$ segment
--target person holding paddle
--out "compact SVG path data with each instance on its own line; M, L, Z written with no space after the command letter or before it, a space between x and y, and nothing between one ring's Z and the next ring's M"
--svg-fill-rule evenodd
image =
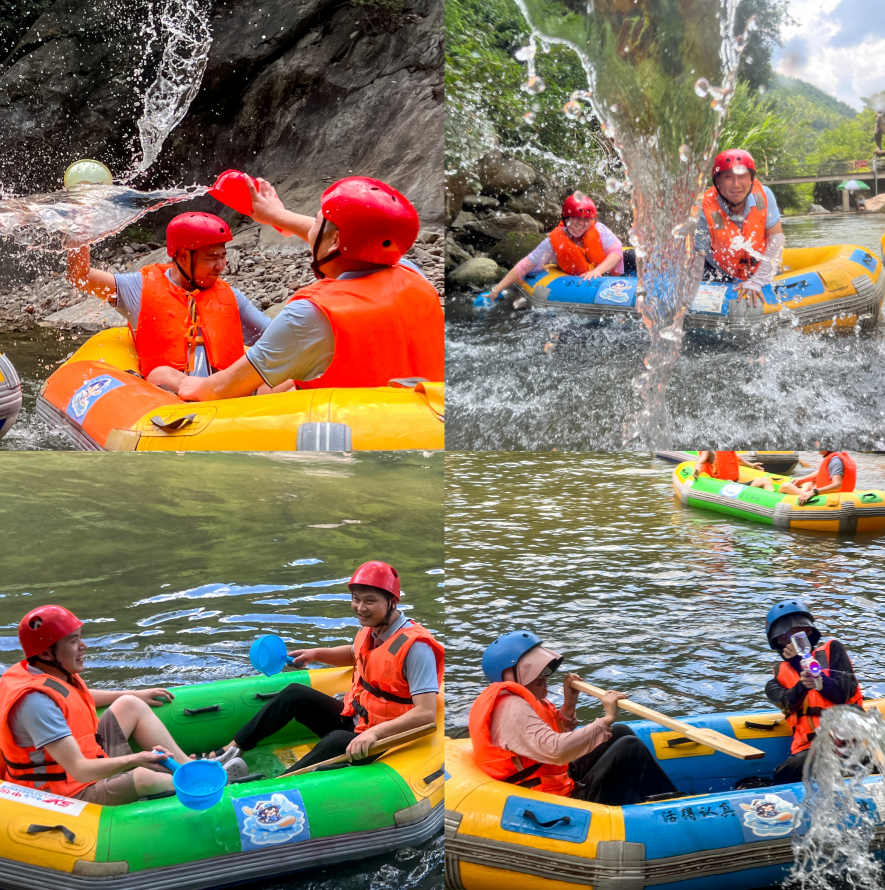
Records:
M794 732L790 757L774 770L774 784L786 784L802 780L803 767L818 727L823 710L838 705L863 706L863 696L846 649L839 640L833 639L818 647L823 635L815 626L810 608L799 600L784 600L772 607L766 617L766 633L770 647L779 654L782 660L774 669L774 677L765 686L766 697L782 711ZM819 666L821 675L815 679L794 646L793 635L805 633L811 648L811 657Z
M291 683L266 705L225 747L221 760L251 749L295 719L321 738L317 745L286 772L294 772L346 753L348 760L365 764L376 758L367 753L374 742L437 722L437 700L444 670L444 650L427 629L409 619L397 608L401 595L400 580L395 568L377 560L360 565L349 582L352 608L361 626L353 645L290 651L295 668L315 661L338 667L354 665L353 685L343 702L301 683Z
M613 806L639 803L655 796L677 794L676 788L640 739L625 724L614 725L619 709L618 702L628 698L622 692L606 691L601 698L605 716L580 729L575 715L580 677L570 672L564 680L564 704L559 710L547 698L547 678L559 668L564 657L544 647L541 638L529 631L516 631L500 637L485 650L481 665L490 683L473 704L469 718L469 729L476 764L493 778L526 788L536 787L543 792Z

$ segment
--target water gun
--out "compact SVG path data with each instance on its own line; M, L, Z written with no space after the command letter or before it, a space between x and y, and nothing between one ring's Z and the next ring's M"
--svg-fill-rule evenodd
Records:
M474 308L483 310L490 309L494 306L496 299L500 299L500 294L496 297L492 297L490 290L489 292L485 292L478 295L473 302Z
M815 687L819 692L823 687L822 670L820 664L813 656L811 646L806 633L802 632L791 635L791 640L796 651L800 658L802 668L811 674L815 682Z

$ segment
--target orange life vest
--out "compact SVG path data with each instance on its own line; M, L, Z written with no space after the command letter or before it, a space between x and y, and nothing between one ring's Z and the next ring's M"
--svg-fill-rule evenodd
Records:
M34 746L22 748L15 743L9 721L10 710L24 694L36 692L47 695L58 705L73 736L85 758L95 759L107 756L96 739L98 720L94 699L76 674L73 685L48 674L31 674L27 668L27 662L23 661L9 668L0 679L0 748L5 762L6 778L10 782L64 796L74 796L92 783L79 782L68 776L63 767L56 763L44 747L42 763L36 764L30 760L30 755L38 749Z
M514 694L528 702L541 719L555 732L564 732L557 709L548 699L540 701L527 689L519 684L505 681L489 685L475 700L469 715L469 731L476 765L493 778L513 784L534 787L543 792L567 797L574 787L574 782L568 775L568 764L543 764L494 745L491 740L491 722L494 710L504 694Z
M792 754L808 749L820 723L820 715L822 711L835 705L827 699L817 689L810 689L798 710L787 715L787 721L793 730ZM783 662L773 669L778 682L787 689L793 688L800 680L800 674L787 662ZM829 665L829 653L832 639L813 651L813 655L820 665L824 676L830 676ZM859 684L845 704L863 706L863 697Z
M755 206L750 208L741 228L727 215L723 213L718 201L718 193L713 186L705 193L702 206L711 237L711 245L714 258L721 269L736 278L746 281L752 274L760 262L745 249L732 246L735 238L743 239L750 243L754 251L760 254L764 253L766 242L765 236L767 205L765 194L758 180L754 180L752 191L755 201Z
M349 279L323 279L300 290L289 300L307 299L319 308L329 319L335 339L335 351L329 367L316 379L298 383L299 388L351 387L387 386L390 380L398 378L422 377L430 381L442 381L444 377L444 319L437 292L421 274L398 264L361 277Z
M838 457L842 460L844 467L844 474L842 479L841 492L850 492L855 490L856 480L856 464L850 456L845 452L834 452L824 458L818 470L816 477L816 483L815 487L820 488L830 485L833 481L829 472L829 464L833 458Z
M354 731L360 733L371 727L398 717L414 707L408 682L403 673L406 657L413 644L420 640L430 645L435 655L438 683L442 683L444 667L444 649L427 630L414 622L411 626L401 628L379 646L372 648L372 628L362 627L354 642L355 664L352 690L345 696L343 716L360 716Z
M143 267L141 303L136 329L133 333L142 373L145 377L158 366L168 366L184 371L193 369L193 355L198 344L205 347L209 364L213 370L223 370L243 356L245 351L239 310L233 288L220 279L209 289L190 292L172 283L165 273L172 264L154 264Z
M582 275L593 269L604 261L606 256L596 225L591 226L583 237L583 246L576 245L565 230L565 225L562 221L550 234L549 238L557 259L557 266L569 275Z
M712 465L708 463L703 464L701 472L721 480L734 481L739 481L739 463L735 451L714 451L715 459Z

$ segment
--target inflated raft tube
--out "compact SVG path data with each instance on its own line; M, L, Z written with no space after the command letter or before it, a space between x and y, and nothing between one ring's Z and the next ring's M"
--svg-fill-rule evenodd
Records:
M619 890L661 886L689 890L739 890L780 885L787 877L793 862L792 842L797 829L802 830L800 808L805 795L802 783L734 791L737 781L770 775L790 755L791 731L780 712L713 714L680 719L693 726L710 728L765 751L764 759L738 760L647 721L629 723L677 787L680 797L621 807L610 807L542 793L494 780L477 767L469 739L446 739L445 844L447 890L561 890L568 887ZM872 799L877 800L882 778L870 779ZM885 829L876 834L876 850L885 843Z
M738 334L761 332L781 327L798 327L810 332L831 327L872 329L877 324L885 287L882 263L871 251L853 244L827 247L785 249L783 259L783 270L762 293L763 300L754 307L746 299L737 301L737 285L702 281L697 296L685 318L685 330L708 330ZM566 274L556 266L548 266L517 281L514 285L533 307L579 314L597 319L619 316L640 317L636 305L638 280L635 274L586 280Z
M799 460L799 454L794 451L740 451L736 452L749 461L761 463L764 471L768 473L779 474L789 474L794 470ZM660 451L654 452L655 456L670 463L680 463L691 460L697 461L698 451Z
M107 329L93 336L47 379L37 400L37 416L60 429L82 450L165 451L263 451L439 450L444 448L444 383L414 379L394 381L387 387L316 389L204 402L186 402L141 378L135 345L127 327Z
M172 795L112 808L27 789L4 780L0 785L0 886L6 890L174 890L228 886L373 855L424 842L440 834L443 820L443 709L440 701L438 732L388 753L373 764L273 778L316 742L316 737L299 724L292 724L244 756L253 776L225 788L221 802L204 811L189 810ZM332 695L350 689L352 669L339 668L242 678L176 688L174 701L153 709L187 753L212 750L224 744L274 695L291 682L304 683ZM267 807L279 807L266 818L260 818Z
M19 377L10 359L0 352L0 440L11 430L15 423L22 407L22 389Z
M686 462L674 468L673 477L674 490L682 505L710 510L782 528L810 530L841 534L885 531L885 491L875 490L832 493L812 497L802 506L798 506L796 496L780 494L776 491L782 482L789 481L786 477L740 467L740 482L727 482L704 475L693 481L694 462ZM761 476L769 476L776 489L772 492L750 487L749 483Z

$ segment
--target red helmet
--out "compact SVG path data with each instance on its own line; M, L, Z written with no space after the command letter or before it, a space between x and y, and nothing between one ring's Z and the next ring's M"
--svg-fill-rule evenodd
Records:
M597 218L597 212L596 206L593 200L579 192L576 192L566 198L563 204L561 215L563 219L576 217L581 218Z
M18 632L20 643L26 658L35 656L83 626L83 622L65 608L57 605L46 605L35 608L21 619Z
M368 586L378 588L391 594L395 603L399 602L401 589L399 576L393 567L381 561L370 561L360 566L355 572L348 585L351 590L356 585Z
M321 199L322 215L339 229L339 250L345 257L383 265L394 266L411 247L418 236L420 225L417 212L407 198L386 183L370 178L357 176L342 179L323 192Z
M179 249L195 250L201 247L232 241L233 236L227 223L219 217L212 214L197 212L189 212L175 217L169 224L166 231L167 253L173 258Z
M749 171L751 174L751 178L755 178L756 172L756 167L755 162L751 155L747 151L740 149L731 149L719 153L715 158L712 171L712 176L714 183L718 174L727 170L733 169L738 173ZM743 170L736 168L744 168Z
M253 209L252 200L246 180L250 180L257 192L259 186L256 179L238 170L228 170L221 174L212 186L208 189L208 193L218 200L241 214L251 216Z

